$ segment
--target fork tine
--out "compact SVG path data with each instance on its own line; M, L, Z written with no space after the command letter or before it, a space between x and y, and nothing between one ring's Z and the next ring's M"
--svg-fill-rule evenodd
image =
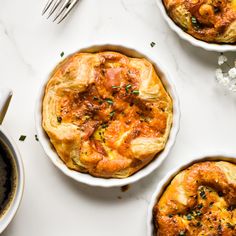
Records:
M53 22L60 16L70 2L70 0L65 0L65 1L61 7L58 11L56 15L53 20Z
M61 23L66 17L70 12L79 0L73 0L75 1L71 2L69 6L62 17L60 18L57 24Z
M47 17L48 18L53 14L56 9L62 1L63 0L59 0L55 1L55 2L50 11Z
M54 0L48 0L48 1L44 8L42 12L42 15L46 14L45 13L48 9Z

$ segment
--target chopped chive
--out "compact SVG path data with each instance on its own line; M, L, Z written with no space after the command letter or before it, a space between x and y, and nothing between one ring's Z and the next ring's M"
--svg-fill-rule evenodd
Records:
M58 123L61 123L62 122L62 118L60 116L58 117L57 118Z
M62 51L60 55L62 58L64 56L64 52Z
M199 23L196 17L192 16L194 17L191 17L191 21L193 25L196 29L199 29L200 27Z
M150 45L152 47L153 47L157 44L155 42L151 42Z
M132 86L133 85L129 84L125 87L126 92L128 92L128 91Z
M26 137L25 135L21 135L19 139L19 141L23 141L27 138Z
M113 117L115 115L115 111L111 111L113 112L110 112L110 117Z
M202 226L201 222L198 221L196 225L198 227Z
M168 217L171 218L173 217L173 214L169 214Z
M117 89L115 88L120 88L120 86L112 86L112 88Z
M196 25L197 21L196 17L191 17L191 20L194 25L195 23Z
M37 134L35 134L35 140L38 141L39 141Z
M188 221L192 220L192 218L191 214L189 214L186 216L187 220L190 220Z
M206 199L206 194L204 190L202 188L200 191L200 195L202 199Z
M113 101L109 98L107 98L105 99L108 104L113 105Z
M216 7L214 7L214 13L219 13L220 12L220 8Z
M198 204L197 208L200 209L204 206L203 205L201 202L200 204Z
M199 216L203 215L202 214L202 212L200 211L196 211L196 215Z
M139 90L133 90L132 93L136 95L139 95Z
M100 126L103 128L107 128L108 126L108 124L106 123L104 123Z

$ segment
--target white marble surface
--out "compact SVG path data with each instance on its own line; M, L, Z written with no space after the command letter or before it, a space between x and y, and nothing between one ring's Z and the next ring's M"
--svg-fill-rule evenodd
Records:
M44 0L35 1L29 0L0 0L0 86L13 88L14 94L3 125L18 144L24 163L26 175L26 180L24 196L17 215L2 236L61 236L68 235L124 236L129 235L142 236L146 235L146 221L147 207L151 196L158 182L168 170L195 156L203 153L221 151L236 153L236 95L229 93L216 84L214 78L214 72L216 65L217 53L209 52L196 48L181 40L176 34L171 31L161 17L154 0L81 0L75 10L65 22L59 25L52 23L41 16L41 11L45 3ZM175 81L180 98L182 115L180 131L175 145L170 155L163 165L150 176L131 186L127 192L121 192L120 188L104 189L91 187L76 183L65 176L53 166L34 137L35 133L34 116L34 105L40 83L44 74L50 70L60 59L60 54L63 50L66 56L69 52L75 51L85 44L107 43L126 44L127 42L135 48L145 48L148 52L157 54L162 62L167 66ZM18 140L21 134L28 135L23 143ZM230 58L236 57L235 53L227 53ZM156 43L155 47L149 46L152 41Z

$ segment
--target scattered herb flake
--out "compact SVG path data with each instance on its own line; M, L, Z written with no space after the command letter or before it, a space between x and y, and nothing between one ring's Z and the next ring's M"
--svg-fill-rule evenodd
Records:
M169 214L168 217L171 218L173 217L173 214Z
M106 123L104 123L100 126L103 128L107 128L108 126L108 124Z
M179 236L185 236L185 232L184 231L180 231Z
M201 188L200 191L200 195L202 199L206 199L206 194L203 188Z
M198 221L196 225L197 227L201 227L202 226L201 222Z
M201 202L200 204L198 204L197 208L200 209L204 206L203 205Z
M115 111L111 111L113 112L110 112L110 117L113 117L115 115Z
M196 211L196 215L199 216L203 215L202 214L202 212L200 211Z
M108 104L113 105L113 101L109 98L107 98L105 99Z
M120 88L120 86L113 86L111 87L115 89Z
M151 42L150 45L152 47L153 47L157 44L155 42Z
M197 24L197 20L196 17L191 17L191 21L193 24Z
M190 220L188 221L192 220L192 218L191 214L187 214L186 218L188 219L186 220Z
M35 134L35 140L38 141L39 141L37 134Z
M58 123L61 123L62 122L62 118L60 116L58 117L57 118Z
M220 8L216 7L214 7L214 13L219 13L220 12Z
M19 141L23 141L27 138L26 137L25 135L21 135L19 139Z
M132 86L133 85L129 84L125 87L126 92L128 92L128 91Z
M64 52L62 51L60 55L62 58L64 56Z
M199 23L196 17L192 16L191 19L191 21L193 25L196 29L199 29L200 27Z
M133 90L132 93L136 95L139 95L139 90Z

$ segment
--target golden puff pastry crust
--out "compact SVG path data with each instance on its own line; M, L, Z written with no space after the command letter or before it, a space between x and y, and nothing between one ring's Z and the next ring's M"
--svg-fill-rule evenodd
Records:
M176 175L168 186L155 206L153 211L154 215L154 220L157 232L156 235L163 236L176 236L180 235L191 236L211 235L234 236L236 235L236 165L229 162L221 161L208 161L195 164Z
M185 31L194 37L203 41L215 43L236 44L236 0L163 0L167 12L174 22L179 26Z
M172 100L166 91L152 64L145 59L131 58L116 52L108 51L97 53L76 53L68 57L55 68L46 86L43 100L42 119L42 125L49 137L59 156L69 168L78 171L88 173L94 176L109 178L125 178L136 172L149 163L165 147L171 127L173 113Z

